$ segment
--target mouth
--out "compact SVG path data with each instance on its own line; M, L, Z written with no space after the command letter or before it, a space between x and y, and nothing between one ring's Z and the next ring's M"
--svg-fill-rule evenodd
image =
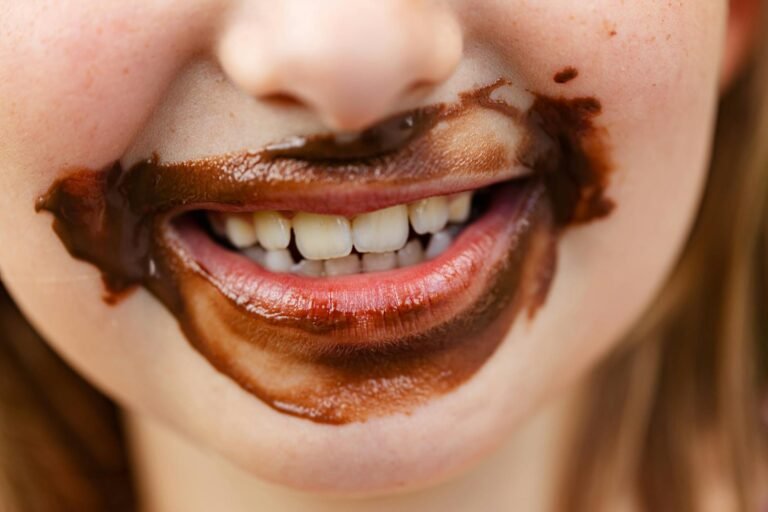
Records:
M156 157L125 170L118 164L104 171L79 170L56 182L36 207L54 213L54 228L72 255L100 268L112 302L137 285L146 287L174 314L188 340L216 368L276 410L321 423L341 424L404 412L452 390L475 374L493 354L522 310L532 316L545 299L555 271L557 234L569 223L606 215L611 208L603 193L607 180L603 155L587 152L598 147L590 119L600 113L593 100L532 101L527 107L504 100L504 81L462 95L456 104L435 106L396 116L359 134L299 137L255 151L180 163L160 163Z
M527 241L545 220L544 193L541 185L521 181L445 196L435 196L349 217L340 215L267 210L229 213L200 209L175 218L164 234L177 253L224 296L253 316L296 331L293 335L280 334L291 339L289 350L298 354L327 357L349 356L351 352L402 350L416 337L422 337L418 349L426 348L429 331L440 329L485 299L503 271L520 272L519 268L504 269ZM511 294L496 304L512 300ZM520 291L514 288L507 291L513 295Z
M176 226L187 232L193 229L207 233L206 240L215 240L217 245L256 263L262 268L270 272L318 278L376 273L375 280L385 277L382 273L415 266L436 259L450 248L469 225L474 225L495 198L496 211L502 209L504 201L490 188L477 191L472 190L445 196L434 196L348 217L343 215L271 210L231 213L212 210L185 215ZM353 284L361 280L357 278L345 280ZM314 282L310 280L303 284L310 287ZM333 283L337 285L343 280L337 280Z

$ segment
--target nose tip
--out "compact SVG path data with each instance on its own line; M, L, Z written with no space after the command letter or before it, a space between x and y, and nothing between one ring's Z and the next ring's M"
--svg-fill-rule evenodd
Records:
M462 33L457 18L440 2L389 2L382 0L358 0L351 2L328 0L322 2L302 2L300 10L293 0L288 1L268 16L244 15L235 17L222 36L218 51L222 67L234 83L249 94L262 99L273 96L290 97L313 111L329 128L339 131L357 131L407 107L416 92L425 91L448 78L457 66L462 54Z

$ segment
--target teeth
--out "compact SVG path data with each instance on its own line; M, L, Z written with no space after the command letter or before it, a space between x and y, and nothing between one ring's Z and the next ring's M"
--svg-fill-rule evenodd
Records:
M448 218L448 203L446 197L440 196L438 197L433 197L417 201L409 205L409 215L412 227L417 234L435 233L443 229L447 222Z
M265 268L273 272L290 272L294 264L294 263L290 253L287 249L280 249L278 250L268 250L265 255L263 264Z
M298 250L306 259L317 260L339 258L349 255L352 249L352 240L351 229L349 220L341 216L316 214L300 212L293 219L293 226Z
M417 264L424 260L423 250L421 244L418 240L412 240L405 245L401 250L397 252L397 263L399 267L405 267Z
M251 246L255 244L257 240L256 233L249 216L237 214L228 214L225 219L224 225L226 236L233 245L238 248L243 248Z
M362 255L362 268L364 272L374 272L390 270L397 267L397 257L395 252L385 252L383 253L370 253Z
M270 250L287 248L290 242L291 234L291 221L283 215L275 211L261 211L254 214L253 222L260 245L266 249Z
M265 261L266 251L262 248L258 246L252 246L241 251L250 259L263 266Z
M434 259L444 252L451 245L452 237L447 231L440 231L440 232L433 234L428 244L425 254L426 259L429 260Z
M292 271L297 274L314 277L321 277L324 273L324 265L322 261L302 259L299 263L293 266Z
M352 235L355 248L360 252L380 253L397 250L403 247L407 241L409 232L408 215L408 210L406 206L401 205L359 215L352 221Z
M447 249L470 216L473 192L464 192L450 196L438 196L358 215L351 221L343 216L298 212L291 218L277 211L259 211L251 214L208 212L208 221L212 230L219 236L225 237L247 257L273 272L286 272L313 277L346 275L361 272L378 272L415 265L425 260L436 258ZM431 234L427 248L423 248L419 239L408 240L411 228L419 235ZM296 247L303 258L296 264L289 249L293 229ZM353 245L357 252L352 254Z
M449 222L460 223L467 221L470 215L472 198L472 192L464 192L452 196L448 201L448 218Z
M360 262L359 257L355 254L351 254L341 258L329 259L324 262L324 268L326 276L339 276L360 273Z

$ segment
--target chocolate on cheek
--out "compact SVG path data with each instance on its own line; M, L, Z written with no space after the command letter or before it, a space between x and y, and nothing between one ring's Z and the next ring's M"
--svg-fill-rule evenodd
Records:
M578 70L571 66L569 66L561 70L556 73L553 78L554 82L560 84L564 84L569 82L575 79L578 75Z
M395 343L330 350L311 350L319 336L339 334L358 327L354 318L339 317L330 324L299 316L281 320L251 310L227 297L207 272L176 247L165 231L168 214L190 203L205 201L199 192L208 188L176 178L167 180L167 171L184 171L188 179L198 179L208 184L205 166L176 164L171 170L153 162L143 162L126 171L117 166L103 171L77 170L57 181L37 203L37 208L54 214L54 228L71 255L94 264L101 270L107 290L106 299L113 302L136 286L145 286L174 314L188 340L212 365L277 410L322 423L341 424L399 412L407 412L468 380L492 355L522 310L532 316L545 299L556 268L556 239L566 226L606 216L614 206L605 193L611 171L604 131L594 123L602 108L595 98L566 99L537 96L531 110L525 114L491 98L491 92L507 82L500 82L463 95L459 104L434 107L417 113L414 129L395 130L395 137L413 137L409 144L415 148L429 140L428 130L437 120L457 116L470 106L500 110L526 126L531 137L516 158L539 173L525 208L526 228L507 237L506 256L495 267L477 269L477 281L467 284L467 298L460 307L448 303L444 310L458 313L442 316L439 304L383 314L381 321L371 322L373 333L387 333L408 314L416 322L430 318L429 327L398 338ZM276 158L305 159L304 146L268 147L258 162L274 162ZM224 185L212 196L234 206L244 201L237 193L259 195L259 184L250 190ZM328 139L308 140L310 151L326 161L332 153L325 154ZM391 148L375 133L371 137L385 161ZM370 150L357 143L346 148L346 159ZM298 181L282 184L299 190L308 184L294 168ZM391 165L391 178L396 184L398 165Z

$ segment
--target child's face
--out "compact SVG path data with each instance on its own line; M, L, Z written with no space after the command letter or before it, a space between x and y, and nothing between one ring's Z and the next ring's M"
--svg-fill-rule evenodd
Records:
M704 182L714 118L726 1L511 0L387 1L104 0L96 1L3 0L0 21L0 180L6 198L0 205L0 266L3 281L44 336L69 361L127 408L159 418L203 445L211 446L261 477L309 489L362 492L423 484L459 470L510 434L546 398L572 384L635 323L664 280L688 234ZM186 239L190 261L180 263L165 233L136 240L124 235L123 255L142 242L156 248L147 256L164 277L136 276L137 288L109 306L97 267L72 258L51 226L51 214L34 212L36 199L75 170L101 170L119 161L124 170L156 155L147 172L153 180L138 201L168 186L174 203L202 209L290 210L299 257L313 262L330 259L341 234L297 211L354 214L516 177L541 163L523 145L531 136L548 140L565 133L559 143L585 153L587 176L610 180L603 199L614 209L590 213L591 221L551 225L547 201L537 203L531 219L507 205L487 212L484 233L469 223L452 248L423 266L342 277L285 277L276 251L270 272L227 251L196 223ZM161 166L262 147L300 135L354 132L410 109L443 103L460 105L459 96L495 83L507 109L481 101L427 128L425 154L397 146L393 168L379 169L376 158L349 159L341 165L302 156L296 165L256 171L216 163ZM364 265L395 265L405 238L374 259L358 244ZM537 251L514 240L517 228L535 230L535 240L554 243ZM354 234L379 241L395 229L385 222L373 231ZM516 290L539 285L541 305ZM154 198L145 205L156 215L162 209ZM87 237L88 250L109 251ZM517 189L516 202L532 200ZM318 263L328 275L335 263Z

